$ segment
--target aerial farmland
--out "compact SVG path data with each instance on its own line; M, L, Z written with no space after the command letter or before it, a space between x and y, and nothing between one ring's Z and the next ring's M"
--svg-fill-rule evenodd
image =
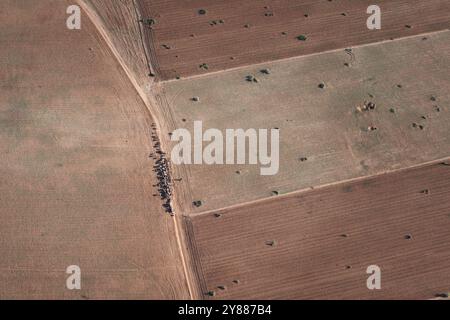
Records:
M263 300L446 299L450 290L450 25L450 1L367 0L124 0L1 0L0 11L0 299L99 300Z

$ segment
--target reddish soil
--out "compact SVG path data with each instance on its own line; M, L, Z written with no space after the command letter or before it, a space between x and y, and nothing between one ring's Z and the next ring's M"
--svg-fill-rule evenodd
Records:
M207 292L214 291L216 299L428 299L449 291L450 287L450 188L450 165L436 164L324 188L272 199L232 209L219 210L213 213L195 215L187 218L189 238L204 296L208 298ZM370 265L378 265L381 269L382 290L368 290L366 286L366 268Z
M82 14L82 30L69 31L66 27L66 9L72 2L57 0L3 0L0 5L0 179L0 299L189 299L189 294L178 246L173 218L164 212L161 199L154 196L156 179L153 172L154 160L148 156L154 150L150 136L152 120L141 99L104 41L86 15ZM66 289L66 267L74 264L79 265L82 273L81 291Z
M401 40L396 39L450 28L450 1L381 0L382 30L370 31L366 26L368 0L263 0L137 0L133 1L77 0L83 9L82 31L69 31L65 27L67 0L3 0L0 6L0 223L0 299L186 299L190 298L243 299L355 299L427 299L450 290L450 165L435 162L449 156L449 32L434 33ZM204 120L206 128L279 128L282 133L280 174L263 178L255 166L175 166L171 170L177 180L173 193L176 218L171 217L162 207L155 167L166 174L156 162L156 150L170 151L169 133L178 128L191 126L194 120ZM65 287L67 265L78 264L82 271L82 291L69 291ZM366 267L375 264L382 268L382 290L372 292L366 288ZM378 106L368 113L357 109L370 100ZM250 74L259 76L256 84L244 80ZM164 80L204 75L179 81ZM358 46L395 39L381 44ZM206 74L238 67L231 71Z
M257 63L380 41L450 28L450 2L446 0L429 0L425 1L407 0L379 0L376 4L380 6L382 13L382 30L369 30L365 24L369 16L366 12L369 5L374 3L369 0L342 0L338 1L320 0L293 1L289 0L266 1L254 0L212 0L181 1L177 0L139 0L140 10L145 23L144 27L152 63L158 75L164 80L201 74ZM297 40L300 35L306 36L306 41Z

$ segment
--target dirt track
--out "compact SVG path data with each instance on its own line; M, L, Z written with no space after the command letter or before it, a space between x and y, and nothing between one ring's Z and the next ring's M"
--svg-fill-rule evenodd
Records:
M238 0L198 0L192 1L168 0L138 0L144 19L153 19L152 25L145 28L152 62L157 74L164 80L195 75L279 59L386 40L450 28L450 2L445 0L429 0L425 1L407 0L381 0L376 3L382 10L382 30L372 31L367 29L366 22L368 15L365 10L374 2L367 0L341 0L337 1L319 0L296 1L286 0L269 1L251 0L246 1ZM301 35L306 35L306 41L300 41L296 38ZM198 13L203 9L205 14Z
M423 299L433 298L437 294L448 292L450 280L448 272L450 265L450 166L438 164L321 189L264 201L257 204L206 214L195 215L188 218L189 232L194 255L204 293L214 290L216 299ZM382 290L369 291L366 286L366 268L370 265L378 265L382 271Z
M168 299L189 297L175 234L173 218L163 212L159 198L154 196L156 180L153 171L154 161L148 156L153 150L150 137L152 120L146 108L125 74L96 30L84 15L81 31L69 31L65 26L69 1L53 0L25 1L3 0L0 5L2 31L0 35L0 175L0 298L41 299L45 298L90 299L107 298ZM65 288L66 267L73 264L80 265L82 273L82 291L70 291Z

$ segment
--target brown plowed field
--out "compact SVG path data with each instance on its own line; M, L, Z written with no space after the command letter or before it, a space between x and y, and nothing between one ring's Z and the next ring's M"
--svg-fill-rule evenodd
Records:
M186 218L191 242L203 293L214 291L217 299L388 299L429 299L450 289L450 165L436 164L310 191L302 192L237 208L196 215ZM378 265L381 269L381 290L368 290L366 286L366 268L370 265Z
M152 25L144 27L152 63L158 75L164 80L195 75L279 59L386 40L450 28L450 2L446 0L429 0L425 1L407 0L382 0L375 2L382 10L382 21L381 30L372 31L367 28L366 23L369 16L366 12L368 7L374 3L368 0L341 0L337 1L321 0L294 1L290 0L263 1L257 0L212 0L181 1L177 0L138 0L143 19L153 19ZM300 41L296 38L301 35L306 36L306 41Z
M72 2L57 0L1 0L0 7L0 256L0 299L97 299L126 298L149 299L188 299L189 295L177 242L174 220L162 210L162 201L154 197L156 180L153 171L154 161L148 156L153 150L150 137L152 120L144 104L105 43L86 15L82 15L82 30L69 31L66 27L66 9ZM81 291L66 290L66 267L74 264L80 266L82 274Z

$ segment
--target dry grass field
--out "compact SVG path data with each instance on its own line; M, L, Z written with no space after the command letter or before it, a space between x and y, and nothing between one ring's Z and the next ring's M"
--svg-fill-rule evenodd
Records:
M430 299L440 294L448 292L449 285L450 251L449 237L450 219L450 165L436 164L382 175L347 183L292 194L237 207L220 210L211 213L195 214L186 218L192 252L203 292L215 292L215 298L224 299ZM382 270L382 290L369 291L366 286L366 267L377 264Z
M100 35L88 19L84 19L82 30L72 32L66 28L66 11L69 1L53 0L26 1L6 0L1 2L0 67L0 152L0 299L29 299L110 299L114 298L161 299L177 299L190 298L178 247L173 219L163 211L160 200L154 196L156 179L153 172L154 161L148 155L154 151L150 138L152 119L141 99ZM81 267L83 279L81 292L66 290L66 267L76 264Z

